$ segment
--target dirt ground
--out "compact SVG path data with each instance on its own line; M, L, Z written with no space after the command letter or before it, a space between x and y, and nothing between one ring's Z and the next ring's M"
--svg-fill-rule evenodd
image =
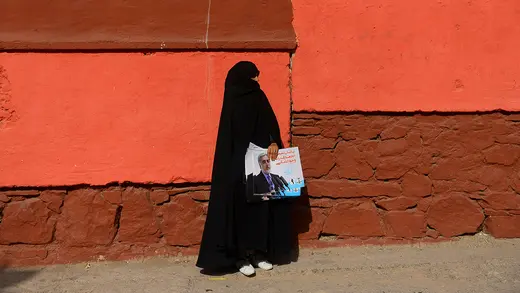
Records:
M194 265L195 258L157 258L139 261L121 262L98 262L86 264L64 265L40 268L28 268L20 270L3 270L0 274L0 292L12 293L113 292L209 292L213 293L230 292L256 292L260 293L297 292L329 293L336 292L377 293L413 293L460 292L520 293L520 239L498 240L482 234L465 237L457 241L433 244L349 247L301 251L299 262L288 265L277 267L272 271L259 271L255 277L247 278L236 272L219 277L202 275Z

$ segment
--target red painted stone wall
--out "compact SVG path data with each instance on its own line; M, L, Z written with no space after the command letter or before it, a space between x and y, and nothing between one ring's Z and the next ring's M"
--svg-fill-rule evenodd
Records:
M293 143L300 148L307 184L309 204L312 208L312 221L309 231L300 237L304 239L314 239L324 235L335 235L341 238L362 238L379 237L402 238L446 238L484 231L496 237L520 237L520 115L496 114L457 115L411 114L383 115L361 114L328 115L324 114L295 114L293 124ZM306 212L303 205L301 213Z

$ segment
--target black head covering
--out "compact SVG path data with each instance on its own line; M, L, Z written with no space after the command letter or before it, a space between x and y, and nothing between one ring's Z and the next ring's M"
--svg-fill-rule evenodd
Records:
M251 79L256 77L261 73L258 69L255 64L249 61L241 61L237 63L230 69L226 78L225 85L226 88L235 87L246 87L255 86L256 81Z
M251 123L249 118L253 116L258 116L258 120L252 123L260 124L269 134L269 143L276 142L280 148L283 147L281 139L279 126L273 110L265 94L261 89L259 83L252 79L260 75L260 71L254 63L249 61L240 61L233 66L228 72L225 83L225 87L224 100L220 125L227 124L227 119L233 119L243 125L243 128L249 128L243 124L247 124L246 120ZM264 147L268 148L262 141L250 141ZM219 134L219 139L221 138L221 134Z

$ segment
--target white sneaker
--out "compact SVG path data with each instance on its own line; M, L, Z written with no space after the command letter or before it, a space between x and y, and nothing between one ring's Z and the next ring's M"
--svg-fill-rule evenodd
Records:
M249 263L244 261L237 263L237 266L242 274L246 276L251 276L255 274L255 270L253 266Z
M270 262L263 260L259 261L255 261L255 266L264 270L272 270L273 268L273 266Z

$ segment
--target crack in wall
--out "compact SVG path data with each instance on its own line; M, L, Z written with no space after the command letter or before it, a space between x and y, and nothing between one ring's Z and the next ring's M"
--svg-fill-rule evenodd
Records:
M206 31L204 37L204 42L207 50L209 47L208 43L209 37L210 19L211 17L211 0L208 0L208 8L206 22Z
M123 207L120 204L116 209L116 211L114 219L114 224L115 232L113 237L110 242L111 243L113 243L116 239L119 233L120 223L122 212Z
M293 136L292 132L293 124L293 113L294 115L293 106L293 83L292 79L293 75L292 74L293 62L295 53L291 52L290 54L289 52L289 78L288 82L289 92L289 101L290 105L289 110L290 111L289 115L290 119L289 132L289 145L292 146L293 142Z

